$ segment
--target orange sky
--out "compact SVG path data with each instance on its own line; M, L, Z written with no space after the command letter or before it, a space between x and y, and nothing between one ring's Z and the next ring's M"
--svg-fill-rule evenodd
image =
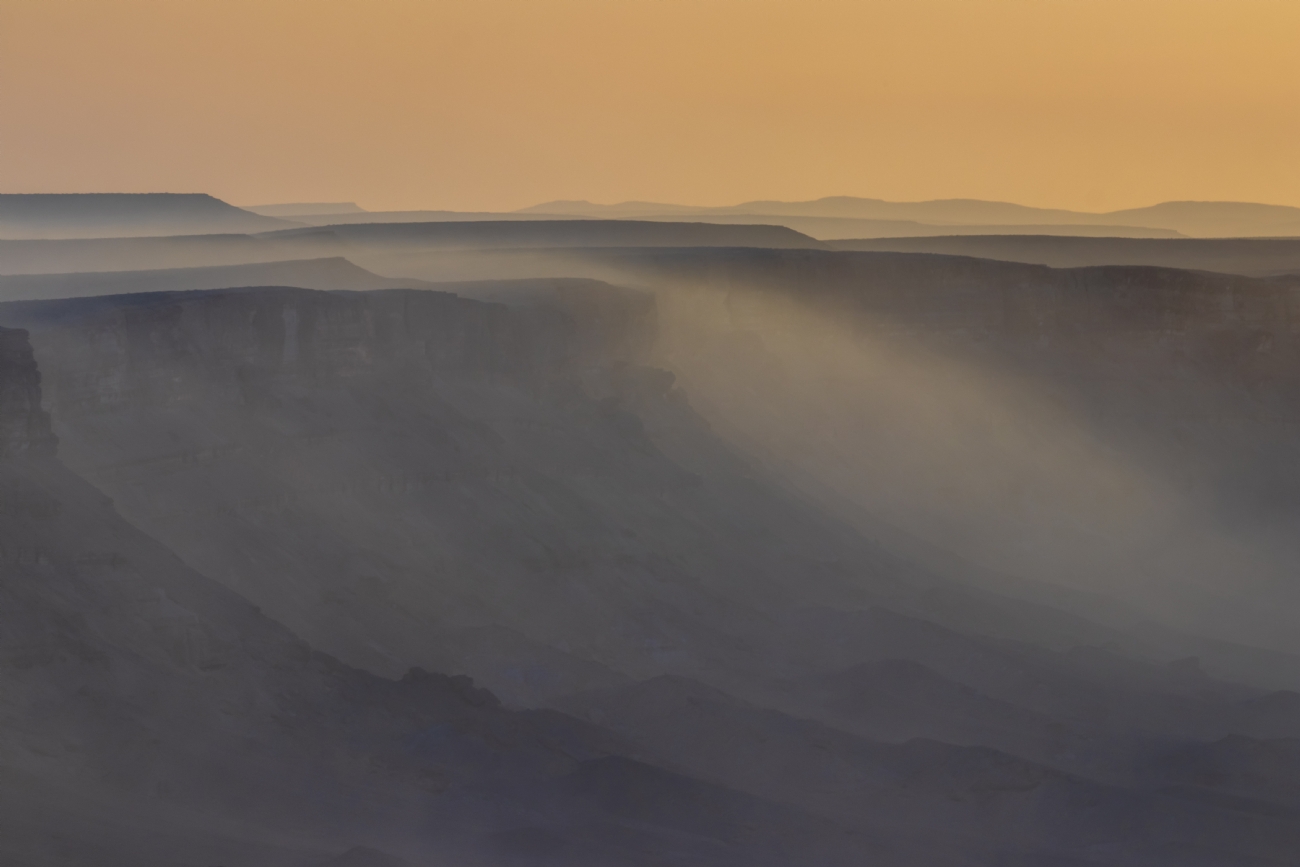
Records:
M635 199L719 205L754 198L802 199L840 193L903 200L969 196L1093 210L1138 206L1166 199L1238 199L1300 205L1300 0L0 0L0 191L207 191L236 203L351 199L371 208L509 209L552 198Z

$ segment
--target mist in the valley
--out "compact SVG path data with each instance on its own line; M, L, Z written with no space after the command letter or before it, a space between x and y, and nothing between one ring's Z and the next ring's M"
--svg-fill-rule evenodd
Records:
M458 295L496 297L489 281L584 277L651 291L657 307L655 347L642 362L674 372L687 399L724 437L804 496L900 554L945 574L1016 594L1028 594L1130 625L1146 620L1234 641L1297 650L1287 612L1296 592L1288 578L1297 559L1289 513L1258 478L1272 456L1246 428L1270 428L1268 417L1242 419L1214 376L1197 370L1172 385L1173 399L1159 394L1166 370L1145 370L1146 357L1135 357L1130 378L1156 390L1147 412L1192 418L1151 431L1105 402L1125 384L1092 382L1086 396L1067 375L1075 358L1085 368L1110 351L1100 344L1053 347L1048 334L1037 349L1052 363L1044 366L978 348L977 324L940 310L923 323L889 310L837 310L817 301L815 269L806 276L810 293L701 272L652 267L633 248L591 249L441 246L360 236L343 241L306 235L196 253L188 240L170 246L170 266L261 260L278 254L345 253L349 261L292 264L316 285L342 288L455 283ZM78 289L87 279L54 275L8 278L16 297L50 297L61 291L112 291L147 280L146 272L98 278L105 288ZM230 265L194 271L195 287L295 281L292 269ZM1173 435L1192 439L1237 424L1246 439L1190 452ZM1094 312L1061 295L1055 317L1088 319ZM1159 329L1136 337L1141 352L1161 354ZM107 242L91 242L77 249L117 251ZM187 272L175 271L157 285L172 285ZM1282 475L1288 454L1276 456Z
M1288 613L1294 589L1281 582L1297 561L1260 527L1220 525L1210 504L1184 480L1154 469L1128 448L1124 432L1090 418L1050 383L945 349L901 323L830 315L758 288L693 286L658 292L660 336L656 362L675 373L692 402L726 438L758 457L800 491L887 544L927 560L933 567L1005 590L1021 579L1098 595L1128 605L1127 618L1152 618L1229 639L1296 648Z
M751 0L412 2L0 2L0 867L1298 867L1300 844L1300 176L1295 170L1298 3Z
M1277 430L1268 417L1240 418L1243 408L1217 374L1194 368L1177 382L1138 354L1126 376L1155 390L1145 411L1174 418L1151 430L1105 401L1142 401L1121 381L1090 383L1092 394L1076 388L1073 367L1124 362L1102 345L1052 347L1050 334L1037 347L1052 363L1039 366L976 348L978 324L951 310L941 327L882 312L837 311L818 301L816 271L808 273L808 293L725 277L712 281L704 268L681 275L646 265L645 257L540 251L448 251L360 256L373 270L434 280L579 275L647 289L657 298L657 343L649 363L674 372L690 403L726 438L806 497L884 544L945 574L1017 594L1027 593L1133 627L1148 621L1221 639L1294 651L1299 649L1289 614L1298 591L1289 578L1300 558L1292 539L1293 518L1261 476L1290 473L1289 453L1271 454L1257 442ZM1131 336L1142 354L1173 357L1158 328ZM1096 311L1067 297L1052 296L1059 318L1095 319ZM1211 444L1191 453L1177 437L1194 441L1208 437Z
M9 242L0 310L0 523L5 628L18 637L2 695L19 723L5 746L38 784L36 800L0 786L5 808L33 820L12 851L40 847L68 785L83 793L73 831L84 849L202 853L206 864L391 866L440 859L494 867L676 863L993 866L1093 845L1123 847L1128 865L1178 864L1186 829L1213 820L1224 851L1272 857L1300 846L1291 811L1296 672L1288 613L1294 611L1295 358L1289 282L1161 268L1054 268L956 257L838 250L780 227L535 220L296 229L255 236ZM296 854L244 836L212 839L225 816L306 834ZM176 827L179 843L98 830L122 792L149 795L122 808L123 821ZM1135 810L1167 811L1168 825L1132 825ZM1255 813L1202 795L1265 799ZM1161 834L1176 842L1147 858Z

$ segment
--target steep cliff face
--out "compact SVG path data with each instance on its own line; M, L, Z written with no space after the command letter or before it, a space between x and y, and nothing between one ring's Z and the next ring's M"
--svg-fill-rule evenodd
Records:
M210 396L254 403L267 382L336 384L382 367L416 368L438 376L491 378L521 384L533 384L632 352L651 327L649 299L629 292L615 298L575 281L547 288L557 299L551 306L510 310L505 305L469 301L447 293L409 290L368 293L326 293L294 289L121 296L105 301L94 300L18 303L6 306L6 321L23 321L44 333L57 326L60 343L51 358L50 398L66 413L107 412L127 406L156 407Z
M45 366L49 397L67 461L110 495L132 521L181 553L187 563L241 592L316 646L355 664L395 676L410 665L470 673L514 704L669 672L734 684L816 664L804 642L784 642L772 624L795 606L892 604L932 613L949 606L926 571L881 552L875 545L764 480L700 422L666 372L639 366L657 318L646 297L590 283L533 281L459 287L510 302L486 303L446 295L394 292L314 293L290 289L93 299L5 307L3 321L27 323ZM1086 628L1046 617L1056 641L1102 640ZM991 620L1023 625L1024 619L986 603Z
M191 565L244 594L314 644L358 665L395 675L412 665L474 673L512 701L531 703L553 694L671 669L720 671L756 665L728 634L760 631L765 610L777 610L796 593L810 601L868 597L906 572L835 524L781 496L746 496L746 470L733 458L721 489L659 450L648 428L658 416L675 436L708 440L707 430L672 391L672 376L636 366L654 332L653 306L646 296L580 281L535 281L470 288L508 302L488 302L429 292L322 293L288 289L144 296L7 305L0 317L33 329L66 460L112 496L128 518L178 551ZM853 566L823 566L798 589L789 578L834 549ZM753 550L745 522L770 529L766 551ZM644 418L633 411L641 402L654 410ZM700 524L730 528L719 537Z
M23 330L0 329L0 458L36 453L43 454L51 453L57 441L52 432L49 415L42 409L41 400L40 374L33 356L28 334Z
M829 863L858 864L868 841L824 820L623 758L631 749L604 731L554 713L513 713L467 679L409 669L400 679L380 679L317 652L238 595L194 571L165 547L124 520L101 493L54 458L29 347L22 332L6 331L0 361L5 417L37 429L33 443L0 458L0 720L0 862L63 867L148 864L233 864L279 867L352 862L359 852L383 863L517 865L535 863L535 849L562 851L570 864L634 863L640 849L703 864L781 864L773 854L807 840ZM717 810L706 822L683 814L671 795L684 790ZM622 792L635 802L635 810L610 808L605 792ZM143 388L135 393L136 405L174 393Z

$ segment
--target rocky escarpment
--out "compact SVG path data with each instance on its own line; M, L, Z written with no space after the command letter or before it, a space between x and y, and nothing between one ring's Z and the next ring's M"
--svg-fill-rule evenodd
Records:
M536 384L563 373L628 356L645 343L652 324L650 298L629 292L609 293L586 281L556 281L534 290L553 298L553 304L517 307L468 300L446 293L410 290L326 293L296 289L164 293L46 302L20 302L4 306L4 322L22 322L41 333L59 335L46 352L50 399L65 414L106 411L125 406L160 406L218 394L245 404L259 400L270 380L333 384L381 367L417 368L434 375L489 378Z
M52 452L57 441L52 431L50 417L41 407L41 378L34 359L27 332L13 329L0 329L0 458L36 453L47 454Z
M179 552L190 564L244 594L314 644L358 665L395 676L412 664L473 674L512 701L532 703L548 694L619 683L630 673L674 667L729 667L717 658L742 659L726 631L759 628L758 608L776 608L795 591L788 576L835 547L886 586L898 579L870 547L785 498L744 495L744 469L731 457L724 491L660 451L636 405L643 399L665 418L677 436L708 441L708 431L672 391L672 376L636 365L654 331L654 309L647 296L581 280L459 287L503 299L492 303L424 290L329 293L284 289L150 295L5 305L0 321L25 323L34 335L66 461L111 495L128 518ZM715 521L729 527L766 526L777 540L764 552L754 550L745 528L711 538L698 524ZM852 593L841 569L821 567L802 594Z
M185 565L174 553L123 519L104 494L70 471L48 452L30 448L0 461L0 816L0 863L29 865L238 864L286 867L367 856L402 863L528 864L536 838L574 864L630 863L645 848L696 864L781 864L766 852L824 838L835 841L823 863L859 864L864 844L828 822L632 761L616 737L556 713L513 713L467 679L411 669L398 679L377 678L316 651L244 599ZM5 396L9 417L41 419L35 373L25 335L6 330L0 382L23 384L20 401ZM716 808L703 840L687 838L702 826L672 800L682 788ZM635 802L635 811L612 809L601 793L619 791Z
M112 496L122 511L201 570L247 596L315 645L353 664L396 675L410 665L472 674L512 703L533 704L558 694L669 672L719 679L762 678L783 657L805 659L807 648L781 645L770 618L800 604L866 604L886 598L918 605L932 578L763 480L694 414L668 372L637 366L658 320L646 296L580 280L456 286L503 300L491 303L426 292L325 293L276 289L72 300L0 307L0 321L23 322L33 330L66 460Z

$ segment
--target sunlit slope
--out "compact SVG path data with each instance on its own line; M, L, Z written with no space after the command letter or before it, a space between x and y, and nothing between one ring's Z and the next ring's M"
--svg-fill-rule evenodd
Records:
M675 372L694 405L724 437L785 470L788 481L882 538L897 531L1003 574L1123 596L1158 620L1172 616L1217 636L1293 648L1288 613L1296 603L1293 499L1300 466L1292 432L1298 373L1291 283L1143 267L1057 270L1036 266L924 255L738 251L590 252L564 260L569 268L654 288L660 303L660 365Z

